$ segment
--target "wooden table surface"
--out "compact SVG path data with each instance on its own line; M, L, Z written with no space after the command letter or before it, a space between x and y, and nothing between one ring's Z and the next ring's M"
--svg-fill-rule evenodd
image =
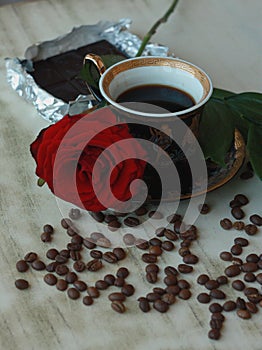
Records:
M223 187L207 195L206 201L211 205L211 213L199 217L196 223L200 236L191 249L200 259L192 274L183 276L191 283L192 298L188 301L178 300L165 315L153 310L146 315L140 311L136 299L152 290L152 286L145 280L144 271L145 264L141 259L142 252L133 248L128 250L128 256L122 264L114 265L107 264L103 271L94 275L85 273L81 277L90 285L107 273L115 273L119 266L128 266L131 272L128 281L136 286L136 293L126 301L127 312L123 314L114 313L106 296L110 291L104 291L91 307L84 306L80 300L70 300L64 292L60 292L42 282L44 273L31 270L23 275L17 272L15 265L28 251L36 251L45 262L45 252L51 246L61 250L69 240L60 225L62 214L55 198L46 187L40 188L36 186L35 164L30 155L29 146L41 129L47 125L31 105L22 100L7 84L4 57L24 57L25 49L34 43L53 39L82 24L93 24L102 19L117 20L126 16L133 20L132 31L141 36L169 5L170 0L95 0L41 0L37 1L26 1L0 7L0 90L1 169L0 204L1 208L0 249L1 282L0 287L0 349L14 350L21 349L166 349L228 349L261 349L262 337L262 314L261 310L249 320L241 320L234 312L225 314L226 318L220 341L213 341L207 338L210 315L207 305L199 304L196 300L196 295L206 290L195 282L199 273L208 273L213 279L222 274L227 264L219 259L219 252L229 249L237 236L250 238L250 245L244 249L243 258L250 252L262 253L261 229L257 236L249 237L243 232L221 230L219 220L224 217L231 217L228 202L238 193L245 193L251 201L245 208L245 222L249 223L248 216L254 213L262 214L261 195L262 183L255 177L245 182L237 177ZM160 28L153 40L168 45L177 56L201 66L212 78L214 86L234 91L255 91L262 92L261 65L262 60L261 43L262 28L261 23L262 4L260 0L245 1L241 0L197 0L181 0L175 13L166 24ZM42 225L50 222L56 229L53 242L48 245L40 241ZM179 247L178 243L175 251L161 258L160 267L170 264L176 266L181 260L177 252ZM14 287L15 279L24 276L30 283L30 290L20 291ZM231 289L230 285L222 288L230 299L243 295ZM160 279L156 286L163 285Z

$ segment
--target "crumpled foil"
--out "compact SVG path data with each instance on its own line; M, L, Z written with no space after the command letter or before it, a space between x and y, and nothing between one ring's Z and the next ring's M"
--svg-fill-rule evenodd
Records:
M129 18L124 18L115 23L107 21L101 21L94 25L85 25L75 28L69 33L52 40L35 44L26 49L25 54L25 59L13 58L5 58L7 74L7 80L9 84L19 95L34 106L39 114L47 121L54 123L61 119L66 114L75 115L91 108L97 103L92 95L79 95L74 102L67 103L55 97L37 85L32 76L28 73L33 67L33 62L51 57L104 39L108 41L129 57L135 56L141 44L141 39L129 31L132 22ZM149 43L144 50L143 55L168 56L168 48L164 46L154 43Z

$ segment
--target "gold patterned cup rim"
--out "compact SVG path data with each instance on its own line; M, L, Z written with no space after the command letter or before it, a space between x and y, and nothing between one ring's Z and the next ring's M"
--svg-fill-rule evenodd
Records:
M178 116L182 117L197 110L207 102L212 95L213 89L212 83L210 77L199 67L187 61L181 59L169 57L145 56L147 57L139 57L127 59L119 62L113 65L104 72L99 82L100 91L104 98L112 105L128 113L149 117L167 117ZM190 74L199 81L203 89L203 94L199 101L193 106L178 112L157 114L138 111L129 108L122 104L116 102L110 92L110 83L121 73L141 67L149 67L151 66L164 66L179 69Z

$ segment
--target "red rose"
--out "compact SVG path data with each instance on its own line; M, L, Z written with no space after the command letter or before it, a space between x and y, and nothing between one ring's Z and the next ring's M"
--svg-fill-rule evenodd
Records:
M127 124L117 124L116 117L108 107L89 114L81 114L73 116L66 116L56 123L41 131L36 140L32 143L30 148L37 165L36 175L45 180L53 193L64 200L72 203L91 211L99 211L107 208L98 199L94 191L93 184L96 184L96 193L107 202L107 207L114 207L114 201L110 195L110 191L105 184L111 170L110 185L113 195L120 201L126 201L131 198L130 185L134 179L142 179L146 165L145 158L145 152L138 141L130 135ZM124 148L117 142L131 138L132 147ZM110 152L104 151L112 144L115 148ZM97 171L94 178L93 169L96 161ZM132 157L128 154L131 150Z

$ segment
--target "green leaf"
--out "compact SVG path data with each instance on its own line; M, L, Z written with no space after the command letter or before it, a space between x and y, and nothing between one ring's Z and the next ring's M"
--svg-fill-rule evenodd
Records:
M226 100L227 105L228 104L229 108L233 110L239 114L245 119L257 125L262 125L262 94L249 92L245 92L247 93L243 93L232 96L227 97Z
M226 98L227 97L233 96L236 94L230 91L225 90L216 88L213 89L212 98L222 100Z
M37 183L38 186L41 187L45 184L46 181L44 179L40 178L38 178Z
M231 112L228 108L223 101L211 99L206 105L203 112L201 119L200 126L200 134L199 141L202 149L206 158L212 158L210 159L221 166L225 166L225 157L231 145L233 140L235 127L232 121Z
M262 126L259 126L252 124L249 129L247 144L247 149L249 153L250 161L254 170L258 177L262 180Z

